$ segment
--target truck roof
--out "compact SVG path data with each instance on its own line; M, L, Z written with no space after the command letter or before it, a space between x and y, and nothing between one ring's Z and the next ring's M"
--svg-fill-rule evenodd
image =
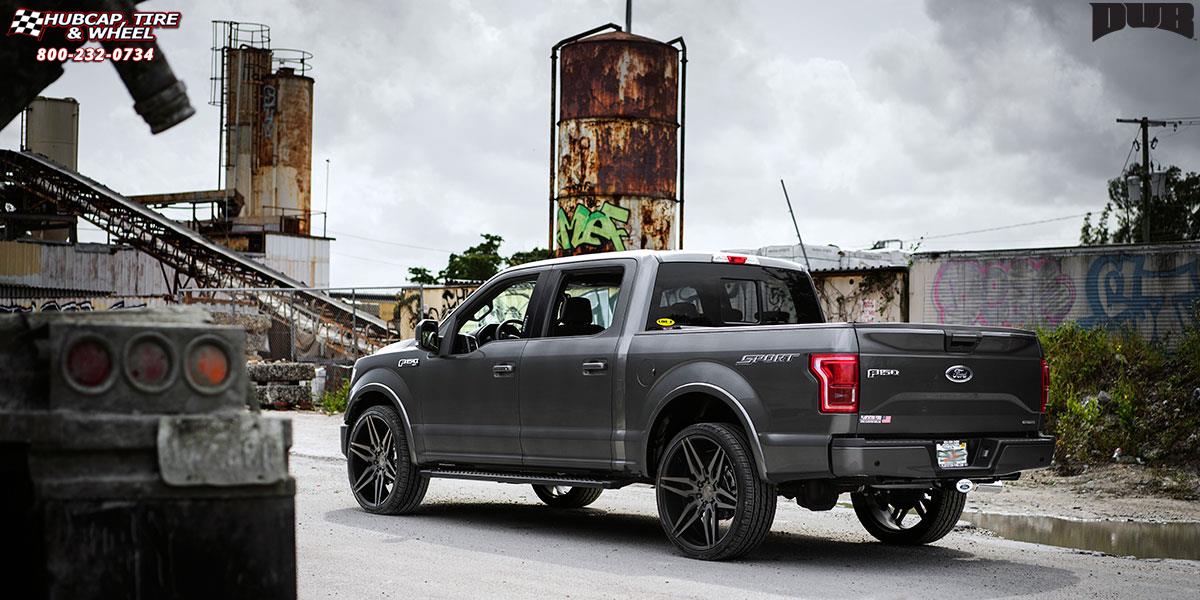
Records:
M642 262L652 260L663 262L691 262L708 263L713 262L714 256L747 256L760 265L806 271L803 265L787 260L761 256L726 252L678 250L671 251L649 250L631 250L618 252L608 252L549 259L527 263L504 269L501 274L527 268L534 268L565 264L576 264L616 258L631 258Z

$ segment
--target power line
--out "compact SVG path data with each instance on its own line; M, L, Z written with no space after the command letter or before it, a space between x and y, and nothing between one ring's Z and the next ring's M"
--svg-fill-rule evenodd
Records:
M338 252L332 252L331 255L348 258L378 263L402 268L405 266L398 263L372 258L346 254Z
M330 231L335 235L341 237L345 237L367 241L407 248L447 253L452 255L453 251L442 249L409 244L360 236L343 232L335 231Z
M953 237L998 231L1066 220L1080 218L1085 216L1091 213L1082 213L1072 215L1014 224L981 229L954 233L925 236L904 240L906 242L912 242Z

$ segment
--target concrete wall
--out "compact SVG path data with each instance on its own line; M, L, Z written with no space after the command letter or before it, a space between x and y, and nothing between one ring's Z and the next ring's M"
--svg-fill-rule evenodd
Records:
M399 334L402 339L415 338L415 324L424 317L440 321L444 319L479 286L424 286L426 287L401 290L398 302L383 302L379 304L379 318L386 320ZM420 311L423 306L424 312L422 317Z
M1055 326L1073 320L1086 327L1132 328L1148 339L1167 342L1187 325L1195 322L1195 308L1200 299L1200 243L1143 246L1074 247L1038 250L924 253L914 255L910 275L910 320L919 322L1016 326Z
M902 267L833 272L813 272L812 276L827 321L860 322L864 323L885 322L905 322L908 316L907 304L908 300L906 287L907 273Z

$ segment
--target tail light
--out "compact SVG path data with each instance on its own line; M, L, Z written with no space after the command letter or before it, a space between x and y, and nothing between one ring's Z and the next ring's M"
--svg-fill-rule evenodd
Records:
M1044 414L1047 412L1047 407L1049 398L1050 380L1050 371L1049 366L1046 360L1042 358L1041 363L1041 383L1040 412Z
M858 354L812 354L810 358L810 370L817 379L820 386L820 411L827 413L855 413L858 409L858 395L859 381Z
M187 352L186 372L188 381L200 391L207 392L217 391L225 386L229 380L230 364L228 355L222 344L218 343L216 339L211 337L201 337L189 345Z
M108 387L113 378L113 359L107 345L99 339L91 337L87 337L76 340L67 351L65 356L64 369L67 381L73 386L84 392L98 392Z
M136 387L144 391L155 392L164 390L173 383L176 363L170 342L158 334L144 334L133 338L127 345L124 357L124 368L129 381Z

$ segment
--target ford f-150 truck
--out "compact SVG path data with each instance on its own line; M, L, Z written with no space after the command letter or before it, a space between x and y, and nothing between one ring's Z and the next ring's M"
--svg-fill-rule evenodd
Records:
M532 484L538 497L551 507L579 508L594 502L602 491L636 483L654 484L660 521L669 540L685 555L705 560L737 557L755 548L770 531L779 495L815 511L832 509L841 493L849 492L857 516L870 535L888 544L925 544L941 538L953 528L974 485L1018 478L1020 471L1048 467L1054 440L1041 434L1050 378L1038 340L1032 332L1008 328L889 323L825 323L810 275L795 263L762 257L712 253L635 251L550 260L509 268L485 283L444 320L418 322L416 339L396 343L356 362L341 438L353 495L366 512L407 514L420 504L431 477Z

